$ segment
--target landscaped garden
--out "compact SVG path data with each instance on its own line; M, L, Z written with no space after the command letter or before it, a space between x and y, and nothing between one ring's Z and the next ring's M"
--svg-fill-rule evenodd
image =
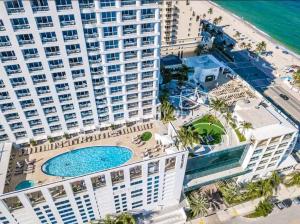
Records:
M211 145L218 144L222 141L222 137L225 133L224 127L223 126L219 120L214 116L210 114L208 114L193 122L191 125L196 133L198 133L201 137L201 143L205 145Z

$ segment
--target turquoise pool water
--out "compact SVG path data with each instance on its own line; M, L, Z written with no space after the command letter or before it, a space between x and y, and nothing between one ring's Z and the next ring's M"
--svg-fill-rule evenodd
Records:
M30 180L26 180L21 182L15 187L15 190L20 190L25 189L31 187L33 187L35 185L34 181Z
M87 174L108 169L119 166L125 163L130 160L133 154L131 150L127 148L123 147L115 146L95 146L91 147L87 147L74 150L57 156L52 158L45 162L42 166L42 171L46 174L54 176L69 177L73 177Z

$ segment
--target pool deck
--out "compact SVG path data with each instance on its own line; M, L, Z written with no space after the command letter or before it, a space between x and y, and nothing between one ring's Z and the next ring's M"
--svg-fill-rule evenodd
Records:
M167 154L165 148L158 146L154 135L158 134L162 135L167 134L167 127L160 122L154 121L153 120L151 128L119 135L112 134L127 127L120 128L115 130L109 130L102 132L97 132L96 134L103 133L110 133L111 137L102 138L99 140L95 140L74 145L56 148L50 150L30 153L26 155L21 155L20 150L13 150L10 159L4 192L7 193L15 190L16 185L25 180L33 180L38 185L50 183L62 180L62 177L52 176L46 175L41 168L46 161L60 154L84 147L97 146L123 146L133 150L133 156L126 164L132 163L150 158L156 157ZM143 145L134 143L133 140L136 136L140 135L146 131L150 131L152 134L152 138ZM21 172L17 174L19 169L30 166L30 173ZM131 128L139 126L140 128L147 123L141 123L133 126ZM43 146L50 143L46 142ZM30 164L32 161L36 161L32 164ZM29 166L25 164L29 163Z

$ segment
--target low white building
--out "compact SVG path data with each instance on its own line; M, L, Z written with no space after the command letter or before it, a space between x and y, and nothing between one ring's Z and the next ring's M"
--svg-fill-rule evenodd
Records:
M189 81L197 83L203 83L213 81L217 79L219 75L223 73L225 66L222 62L218 61L214 56L210 55L202 55L204 56L199 56L184 58L183 60L183 64L187 65L188 67L192 68L193 71L189 75Z
M271 172L275 170L280 171L292 171L294 166L298 163L290 155L296 143L298 132L297 128L275 107L259 98L255 98L250 100L243 100L236 102L233 114L233 117L238 125L240 126L239 129L251 143L242 165L244 169L249 169L249 173L239 177L239 181L248 181L252 179L257 179L265 177L271 174ZM251 123L252 128L247 129L243 129L243 122Z

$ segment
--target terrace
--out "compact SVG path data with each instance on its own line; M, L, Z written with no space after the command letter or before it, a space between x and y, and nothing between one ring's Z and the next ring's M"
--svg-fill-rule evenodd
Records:
M38 145L26 147L19 149L11 149L10 156L6 155L8 160L6 166L2 163L3 172L2 179L4 187L3 193L15 191L16 186L21 182L26 180L33 181L35 186L46 184L62 180L62 177L46 175L41 169L43 164L48 160L58 155L78 149L93 146L109 146L113 145L127 147L133 151L133 156L126 164L134 163L139 161L146 160L179 151L171 141L166 141L168 130L166 126L159 122L155 121L154 123L144 123L134 124L130 126L111 127L101 131L95 131L94 133L81 136L66 136L62 139L51 138L47 141ZM92 179L93 187L97 188L106 184L106 179L100 176ZM141 167L137 166L130 170L130 178L133 179L141 176ZM61 189L54 189L50 192L59 197L65 194ZM116 174L112 176L113 183L121 180L122 175ZM81 191L83 186L79 183L74 183L74 189L79 192ZM142 133L151 133L150 139L146 139L142 140ZM155 172L156 169L154 165L152 169L148 172ZM10 150L6 150L4 154L7 154ZM169 166L173 166L171 160ZM35 145L36 141L31 143Z

